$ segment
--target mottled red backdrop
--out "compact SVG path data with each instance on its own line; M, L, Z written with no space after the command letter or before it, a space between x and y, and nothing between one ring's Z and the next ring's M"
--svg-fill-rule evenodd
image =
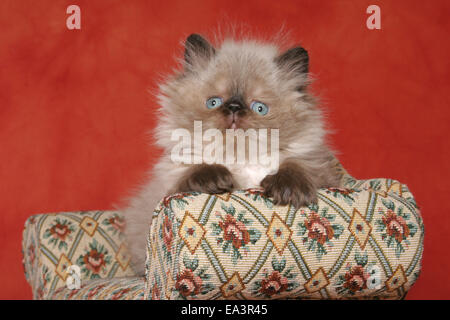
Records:
M257 34L269 35L284 24L294 40L300 41L310 52L311 69L317 79L314 88L322 97L329 114L329 124L335 132L330 141L341 152L340 159L353 175L360 178L391 177L406 183L415 195L422 210L426 229L423 273L407 298L450 298L448 238L450 217L449 130L450 117L449 88L449 1L367 1L363 0L345 1L193 1L115 1L111 0L31 1L1 0L0 8L0 298L31 298L31 290L24 277L21 261L21 237L25 218L35 213L109 208L137 184L159 152L146 146L145 130L154 124L155 102L147 91L154 88L158 77L171 69L174 56L181 53L180 41L193 32L207 33L219 24L242 23ZM82 8L82 31L69 31L65 25L67 5L76 3ZM366 28L366 9L371 3L381 6L382 31L371 31Z

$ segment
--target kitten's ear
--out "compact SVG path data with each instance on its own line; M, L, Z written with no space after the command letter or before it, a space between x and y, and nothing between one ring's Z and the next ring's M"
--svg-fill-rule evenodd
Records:
M288 50L279 56L275 58L275 61L280 68L286 68L287 70L291 70L300 73L308 73L309 69L309 59L308 52L304 48L300 47L296 47Z
M199 58L208 60L215 54L215 50L213 46L205 39L201 36L197 34L191 34L187 39L185 43L185 51L184 56L186 63L192 65L197 58Z

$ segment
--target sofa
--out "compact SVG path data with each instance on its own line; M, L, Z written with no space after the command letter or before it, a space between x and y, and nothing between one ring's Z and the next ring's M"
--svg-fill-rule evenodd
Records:
M162 199L153 212L152 222L149 227L145 276L137 276L133 270L123 234L125 223L124 217L117 211L101 210L32 215L25 223L22 246L25 275L31 287L34 299L103 299L161 300L196 299L403 299L419 276L423 251L424 227L420 212L413 196L406 185L391 179L356 180L341 167L342 187L319 189L318 203L296 210L290 206L277 206L258 189L239 190L231 193L211 195L195 192L174 194Z

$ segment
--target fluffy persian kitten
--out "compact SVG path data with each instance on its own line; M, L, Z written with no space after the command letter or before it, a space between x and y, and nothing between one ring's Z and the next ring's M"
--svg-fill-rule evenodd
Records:
M160 85L158 97L160 108L159 122L154 132L157 144L164 150L163 156L152 170L150 179L131 200L129 205L124 211L127 222L126 234L133 264L137 272L144 274L146 241L153 210L163 197L178 192L196 191L213 194L254 187L262 187L276 204L284 205L291 204L297 208L317 201L316 191L320 187L339 186L339 175L335 168L336 160L324 141L325 131L320 109L316 107L315 100L308 92L308 67L309 59L307 51L301 47L295 47L281 53L276 45L249 40L225 40L217 49L201 36L193 34L185 41L184 67ZM171 150L178 142L170 140L174 129L183 128L193 131L195 121L202 121L202 130L217 128L225 133L226 129L256 129L260 128L279 129L279 164L276 168L254 164L181 164L171 161Z

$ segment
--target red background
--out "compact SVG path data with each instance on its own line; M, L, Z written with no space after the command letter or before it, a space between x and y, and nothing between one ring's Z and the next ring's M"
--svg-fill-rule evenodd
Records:
M24 277L21 262L21 239L24 222L29 215L36 213L109 208L137 184L159 152L146 146L145 132L154 122L155 103L146 90L154 88L160 74L169 72L174 63L173 56L183 52L179 42L192 32L208 32L219 24L242 23L257 34L270 35L284 24L294 40L300 41L310 52L312 73L318 78L313 87L322 97L329 114L329 124L336 131L330 140L341 153L340 158L345 167L357 178L390 177L408 184L421 207L426 229L425 246L422 275L409 294L408 299L450 298L448 241L450 205L445 194L450 188L449 159L449 27L450 1L436 1L312 1L148 1L31 1L1 0L0 8L0 298L31 298L31 290ZM65 25L67 5L75 3L82 7L81 31L69 31ZM381 6L382 30L367 30L365 10L370 3Z

